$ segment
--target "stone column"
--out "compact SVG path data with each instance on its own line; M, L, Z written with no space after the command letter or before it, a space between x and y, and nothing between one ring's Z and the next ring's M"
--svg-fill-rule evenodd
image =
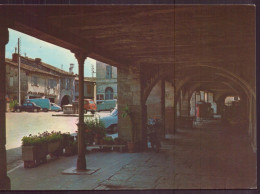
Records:
M6 103L5 99L6 91L6 73L5 52L5 45L8 43L9 39L9 35L8 28L0 22L0 190L9 190L11 189L11 185L9 177L7 175L7 170L6 149L5 147L6 143L6 118L5 114L6 110Z
M140 67L134 66L127 69L118 68L118 111L119 109L118 118L118 129L119 137L127 141L131 141L131 135L132 127L131 122L129 118L123 118L122 115L124 109L127 105L133 113L134 117L134 127L136 131L136 137L135 141L136 145L139 145L139 150L145 149L145 133L144 135L145 130L144 126L145 114L145 105L142 101L142 91L141 82L142 84Z
M79 110L79 121L77 125L78 125L78 151L77 166L77 170L86 170L86 160L85 156L86 148L84 134L85 133L84 130L84 63L87 55L83 53L79 52L77 52L76 51L75 56L78 62L79 70L79 98L78 102Z
M187 90L184 94L183 90L181 93L180 112L181 116L189 116L190 114L190 103L189 94Z

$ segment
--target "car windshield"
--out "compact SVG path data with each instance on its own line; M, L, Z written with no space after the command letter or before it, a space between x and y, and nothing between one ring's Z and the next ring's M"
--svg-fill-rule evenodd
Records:
M117 116L118 112L119 111L115 108L111 113L112 116Z

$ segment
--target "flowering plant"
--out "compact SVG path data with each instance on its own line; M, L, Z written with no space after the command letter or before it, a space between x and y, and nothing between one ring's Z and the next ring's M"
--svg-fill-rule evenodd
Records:
M53 131L50 133L47 131L46 131L42 133L38 133L38 135L34 135L24 136L22 139L22 145L25 146L31 146L45 144L43 143L55 142L63 139L63 137L60 131L59 132Z

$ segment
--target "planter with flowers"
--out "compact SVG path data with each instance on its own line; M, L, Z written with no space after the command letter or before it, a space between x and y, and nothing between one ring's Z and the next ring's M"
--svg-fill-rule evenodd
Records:
M87 118L86 120L85 118L85 123L84 127L85 133L85 138L87 145L92 145L94 141L96 145L99 144L100 144L100 140L105 136L105 129L104 125L99 119L95 118Z
M48 153L52 156L57 156L62 155L63 150L62 146L62 142L63 136L62 137L61 132L57 132L53 131L50 133L48 133L47 131L43 133L45 135L47 143L47 147Z
M63 147L65 151L64 155L67 156L75 155L77 152L77 141L75 141L73 136L70 135L70 133L63 133L62 136L63 136L62 143L62 149Z
M24 167L27 168L33 167L39 165L39 164L47 162L47 158L46 157L48 154L57 156L62 154L63 150L62 144L61 143L63 138L60 132L55 132L53 131L50 133L46 131L42 133L38 133L38 135L32 135L26 136L22 138L22 158L24 162Z
M31 136L33 135L29 135L22 138L22 158L24 162L24 167L27 168L33 167L39 165L39 164L47 162L47 158L46 157L48 153L47 144L46 139L43 137L39 135L37 136L38 135Z

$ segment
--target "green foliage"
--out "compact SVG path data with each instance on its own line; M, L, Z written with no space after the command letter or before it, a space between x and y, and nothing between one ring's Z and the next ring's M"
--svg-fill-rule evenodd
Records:
M114 143L114 141L112 137L108 136L103 138L104 144L109 145L113 145Z
M115 144L121 145L125 145L126 143L126 141L118 137L114 139Z
M53 131L50 133L47 131L46 131L42 133L38 133L38 135L34 135L24 136L22 139L22 145L25 146L32 146L41 145L45 143L54 142L63 140L63 136L60 131L58 132Z
M101 138L104 137L106 133L104 125L102 121L101 121L97 118L86 118L84 122L85 139L88 144L92 144L94 140L94 136Z
M45 139L40 137L36 135L32 136L31 134L28 136L24 136L22 139L22 145L25 146L32 146L43 145L41 144L46 143Z
M10 109L14 108L17 104L18 106L18 101L16 100L11 100L9 106Z

